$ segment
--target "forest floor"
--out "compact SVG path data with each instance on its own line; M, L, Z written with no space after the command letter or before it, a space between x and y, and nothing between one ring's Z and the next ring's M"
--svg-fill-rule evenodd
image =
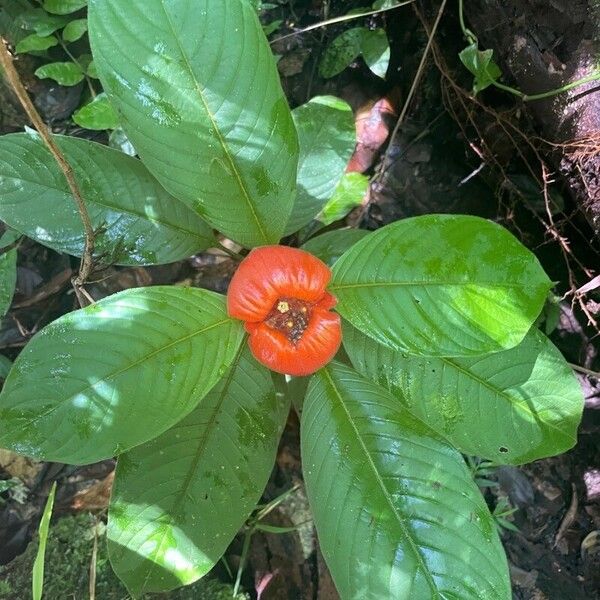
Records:
M401 218L433 212L477 214L504 224L536 254L556 284L557 310L545 320L547 329L569 362L582 368L578 374L586 395L586 407L576 447L566 454L521 467L497 467L484 475L494 483L484 489L491 509L506 499L516 510L509 518L515 529L502 529L502 538L509 557L514 597L523 600L600 600L600 378L599 330L600 296L575 292L600 272L599 243L560 177L553 178L551 157L538 142L537 124L520 101L494 89L472 97L470 76L459 63L457 53L465 46L454 5L448 5L423 70L418 70L431 27L437 13L418 3L361 19L362 26L384 28L391 44L391 60L386 81L374 75L360 58L338 76L327 80L319 76L317 65L328 43L350 25L342 23L302 32L303 28L323 20L323 5L334 17L361 3L307 1L283 2L263 13L265 23L281 21L270 37L289 102L294 107L317 95L332 94L346 99L355 110L359 143L355 159L374 179L365 202L347 217L348 224L372 230ZM28 592L3 589L1 580L26 582L31 568L31 551L22 555L34 536L52 482L58 482L55 516L55 552L47 572L78 591L48 592L49 600L87 597L87 577L95 543L101 540L115 461L80 467L34 462L0 450L0 480L11 480L15 485L0 497L0 598L26 600ZM332 600L338 597L318 547L303 486L300 462L298 418L292 412L281 442L277 462L263 498L268 501L292 490L269 516L272 525L297 526L295 531L283 534L253 533L242 585L251 598ZM12 360L35 332L58 316L76 307L69 281L78 263L28 240L19 247L17 292L10 312L0 326L0 351ZM147 268L107 268L87 290L95 299L134 286L188 282L224 293L235 264L221 255L206 253L176 264ZM20 66L40 111L55 132L90 137L90 133L75 127L69 117L79 103L83 87L65 88L36 80L31 74L37 62L23 60ZM96 561L99 600L128 597L105 567L106 555L99 550ZM214 574L221 582L231 583L239 566L245 532L241 531ZM2 134L22 128L22 116L0 106ZM225 598L229 592L198 589L189 598ZM57 564L63 556L69 556L70 573ZM98 141L106 141L106 133L91 134ZM69 526L58 532L58 524L69 519ZM404 111L411 88L414 92Z

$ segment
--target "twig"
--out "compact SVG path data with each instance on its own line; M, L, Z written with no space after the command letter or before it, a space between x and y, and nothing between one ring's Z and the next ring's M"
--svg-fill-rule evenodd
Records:
M78 209L83 225L85 233L85 244L78 275L71 280L81 306L86 304L85 297L82 292L82 288L91 272L93 267L94 232L89 215L74 175L72 168L60 150L33 104L13 64L12 58L5 39L0 37L0 62L8 82L28 116L59 166L64 175Z
M413 3L416 0L407 0L391 7L342 16L333 18L317 23L311 25L304 28L279 37L271 41L270 44L274 44L285 39L311 31L316 29L334 24L345 22L373 15L375 15L399 8Z
M378 172L373 179L374 182L381 176L393 143L404 120L425 68L425 65L429 55L436 31L444 12L447 0L442 0L437 16L430 33L429 32L428 41L422 56L410 89L402 109L395 126L389 139L388 146L381 162L381 166Z
M552 548L555 548L575 520L578 508L578 500L577 491L575 485L571 483L572 491L571 503L561 523L555 538Z
M581 373L594 378L600 381L600 372L598 372L594 371L573 363L568 363L569 366L574 370Z

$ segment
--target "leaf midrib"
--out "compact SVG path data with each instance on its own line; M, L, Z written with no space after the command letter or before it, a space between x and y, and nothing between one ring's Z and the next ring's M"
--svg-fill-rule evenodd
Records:
M185 498L201 458L204 453L210 435L214 433L212 426L223 404L227 392L233 380L234 372L236 367L239 363L244 347L244 338L231 365L217 403L215 405L209 420L200 435L198 446L178 495L168 513L168 523L161 523L163 533L155 551L151 556L156 559L167 536L167 530L173 525L176 516L180 516L179 511ZM148 571L142 587L143 592L151 576L154 571L154 567L158 564L156 560L151 560L151 564Z
M442 362L447 364L474 381L491 391L493 394L506 400L507 404L517 410L521 411L525 414L532 417L536 420L534 412L529 407L526 401L522 402L518 401L511 396L504 390L496 387L488 381L480 377L473 372L460 366L450 358L442 357L438 357ZM553 430L568 441L573 441L573 437L569 435L552 423L547 421L542 421L548 428Z
M326 367L323 372L340 405L343 410L359 444L366 458L367 464L371 469L384 497L397 521L398 525L407 541L412 552L415 557L426 580L430 588L435 595L432 600L440 597L437 587L423 556L419 550L418 546L413 539L406 524L401 516L398 512L388 491L380 475L376 465L353 420L334 381Z
M179 338L160 348L155 350L134 362L118 370L108 374L74 393L70 396L62 400L50 409L44 413L27 422L20 428L16 431L10 432L13 435L28 428L40 420L48 416L72 400L77 396L94 388L98 385L106 382L139 365L147 360L176 345L212 329L232 321L232 319L227 318L196 331L181 338Z
M538 284L495 282L464 281L425 281L394 281L353 283L343 284L333 284L328 287L333 291L349 289L376 287L406 287L449 286L473 286L495 288L536 288L541 286Z
M158 219L149 216L121 206L112 206L96 200L91 200L84 197L83 199L86 204L94 205L119 213L127 214L149 222L155 224L181 232L199 239L207 239L202 236L198 235L198 233L188 229L183 228L177 225ZM8 176L3 176L3 179L18 182L24 182L42 189L43 190L49 190L58 192L64 196L69 197L69 193L65 190L54 186L44 184L24 178Z
M267 245L270 240L263 227L250 196L249 192L238 170L230 150L226 143L219 126L212 112L204 95L203 90L193 70L189 59L177 35L170 16L165 5L164 0L159 0L173 37L184 61L205 111L210 121L214 132L233 174L242 193L242 196L245 201L256 224L261 237Z

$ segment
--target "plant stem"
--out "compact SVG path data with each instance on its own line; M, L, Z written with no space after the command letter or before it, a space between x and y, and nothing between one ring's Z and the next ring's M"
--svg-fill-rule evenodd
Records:
M514 88L507 86L496 81L492 84L499 89L506 91L518 97L524 102L539 100L551 97L562 93L590 82L600 80L600 71L597 70L582 78L564 85L562 87L540 93L528 95Z
M592 370L586 368L572 363L568 363L571 368L576 371L589 376L598 379L600 382L600 372L596 372Z
M232 250L231 250L219 242L217 242L217 247L232 258L239 262L240 262L245 259L244 258L243 256L236 252Z
M515 96L526 102L540 100L555 96L590 82L600 80L600 70L596 69L591 73L584 77L554 89L548 91L535 94L526 94L517 89L494 80L490 83L498 89L502 90ZM463 33L469 44L477 44L478 40L474 33L467 28L464 19L464 0L458 0L459 18L460 26Z
M97 95L90 78L81 64L77 58L69 51L67 46L62 39L58 33L56 38L64 51L67 55L75 64L79 66L84 74L84 77L88 86L92 99L95 99Z
M388 8L373 10L355 14L341 16L322 21L323 22L316 23L299 30L279 37L269 42L272 44L285 39L308 32L312 30L330 25L349 21L394 10L412 3L416 0L407 0Z
M54 140L45 124L33 104L13 64L6 40L0 37L0 63L5 73L6 79L20 102L32 123L59 166L64 175L80 215L83 224L85 235L85 244L78 275L71 280L81 306L86 304L86 298L81 289L92 271L93 263L94 233L90 218L74 175L73 170Z

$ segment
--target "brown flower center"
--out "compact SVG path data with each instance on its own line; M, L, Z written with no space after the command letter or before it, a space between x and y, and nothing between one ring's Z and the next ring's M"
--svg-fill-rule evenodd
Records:
M280 298L276 302L264 322L270 327L281 332L286 336L288 340L295 344L300 340L308 326L311 313L311 305L304 301L292 298Z

